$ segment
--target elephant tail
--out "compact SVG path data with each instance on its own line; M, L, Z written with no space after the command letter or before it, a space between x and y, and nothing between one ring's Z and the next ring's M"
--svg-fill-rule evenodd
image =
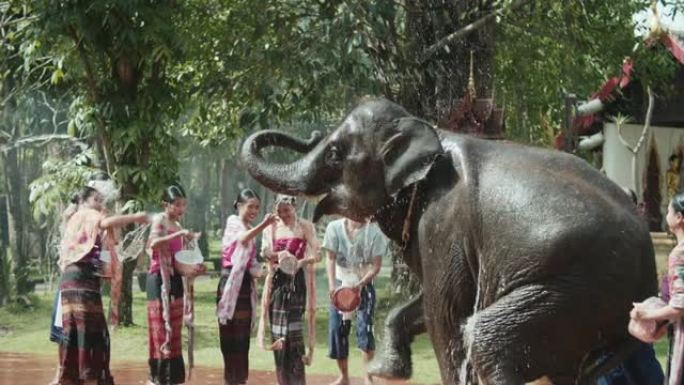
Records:
M593 351L587 354L580 365L579 374L575 383L578 385L594 385L600 377L608 373L614 369L634 353L641 343L632 337L627 337L613 346Z

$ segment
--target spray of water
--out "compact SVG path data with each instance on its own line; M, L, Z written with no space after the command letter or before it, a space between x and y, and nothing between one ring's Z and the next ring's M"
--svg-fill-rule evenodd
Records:
M148 224L144 224L127 233L117 246L117 255L122 262L135 259L142 253L146 246L150 225Z

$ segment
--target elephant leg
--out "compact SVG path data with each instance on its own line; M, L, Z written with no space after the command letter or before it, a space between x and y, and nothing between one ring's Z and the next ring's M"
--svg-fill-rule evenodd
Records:
M370 375L383 378L398 379L407 379L411 377L412 371L411 350L410 345L413 341L413 337L426 331L424 318L421 292L413 299L393 309L388 315L385 322L382 343L368 369Z
M582 309L577 309L574 315L572 303L577 298L565 288L555 287L551 285L533 284L518 288L502 297L491 305L468 318L464 328L464 340L467 358L480 381L480 385L522 385L529 381L546 377L556 384L573 383L581 358L565 354L577 350L577 346L586 346L586 341L581 333L573 334L582 321Z

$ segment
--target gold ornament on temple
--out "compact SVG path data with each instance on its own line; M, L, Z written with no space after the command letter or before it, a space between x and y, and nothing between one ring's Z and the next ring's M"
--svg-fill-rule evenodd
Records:
M670 156L669 161L670 166L666 172L666 185L668 201L678 192L680 183L680 158L674 154Z

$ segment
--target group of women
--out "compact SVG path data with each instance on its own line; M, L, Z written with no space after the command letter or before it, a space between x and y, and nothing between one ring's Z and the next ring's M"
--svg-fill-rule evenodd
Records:
M65 213L59 264L62 273L50 338L59 344L59 364L53 385L115 384L110 369L110 341L100 293L101 278L107 276L101 256L103 249L110 253L112 261L116 261L116 229L135 223L151 225L147 247L150 263L146 284L148 317L149 375L148 384L161 385L185 383L185 370L181 347L185 290L183 277L192 278L206 272L203 265L189 265L176 262L174 255L200 235L183 228L179 223L187 204L185 192L176 184L165 189L162 200L164 208L162 213L152 215L142 212L125 215L105 215L103 195L94 188L84 187L74 200L74 206ZM216 299L220 346L224 361L224 384L245 384L248 377L248 356L251 330L256 323L256 279L266 278L262 300L262 317L258 334L259 345L274 352L278 385L305 384L304 365L311 363L315 338L314 316L315 296L313 264L319 260L319 246L312 223L296 217L294 197L278 196L272 213L253 226L260 210L261 200L253 190L245 189L239 193L234 205L236 213L227 219L222 242L221 274ZM256 258L257 250L255 238L263 233L262 253L268 262L265 271ZM306 310L310 314L306 321L308 332L308 352L305 346L303 319ZM264 324L270 323L271 341L264 344ZM283 268L288 260L293 269Z

